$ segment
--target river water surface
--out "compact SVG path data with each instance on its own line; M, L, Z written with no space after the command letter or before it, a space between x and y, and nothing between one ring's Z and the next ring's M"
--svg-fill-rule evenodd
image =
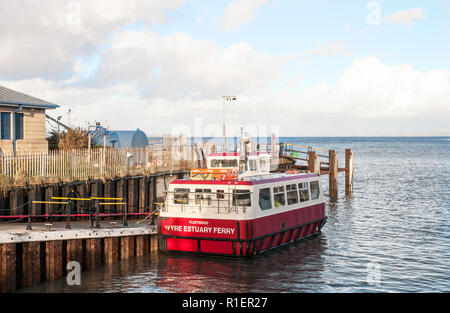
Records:
M251 259L238 259L182 255L154 254L119 263L109 267L105 266L93 272L83 272L80 286L67 286L65 279L53 282L44 282L37 286L22 289L18 292L450 292L450 138L281 138L280 141L336 149L339 154L339 166L344 167L344 148L352 148L355 158L354 196L346 200L344 193L344 174L339 174L339 201L335 204L327 203L328 220L318 237L278 249ZM325 175L322 182L326 193L328 182Z

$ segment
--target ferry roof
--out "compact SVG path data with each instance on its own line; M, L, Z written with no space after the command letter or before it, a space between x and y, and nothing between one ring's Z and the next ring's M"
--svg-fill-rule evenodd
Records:
M190 184L213 185L257 185L269 183L279 182L292 180L302 178L318 177L318 173L306 174L275 174L271 173L273 174L258 175L247 177L243 180L200 180L182 179L178 179L171 182L171 184Z

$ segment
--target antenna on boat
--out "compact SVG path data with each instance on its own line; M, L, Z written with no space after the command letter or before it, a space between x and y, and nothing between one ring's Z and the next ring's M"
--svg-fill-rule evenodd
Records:
M235 96L223 96L223 153L227 152L226 151L226 132L225 115L225 103L226 101L230 101L237 100L237 97Z

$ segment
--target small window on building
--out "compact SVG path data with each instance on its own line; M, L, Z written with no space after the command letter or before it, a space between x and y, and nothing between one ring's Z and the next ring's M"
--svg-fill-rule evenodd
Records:
M318 181L314 181L310 183L311 193L311 200L314 200L319 198L320 193L320 189Z
M264 188L259 190L259 205L262 210L267 210L272 208L270 188Z
M290 205L298 203L298 197L297 188L296 184L291 184L286 186L287 199L288 205Z
M285 199L284 186L280 186L282 187L274 187L273 189L274 197L274 201L275 207L284 206L286 202Z
M217 190L217 199L224 199L225 197L224 190Z
M12 139L11 138L11 113L7 112L1 112L1 139L6 140Z
M211 189L195 189L195 204L210 205L211 205L212 198Z
M15 138L18 139L24 139L24 130L23 117L24 117L23 113L15 113Z
M249 170L252 171L257 171L257 160L249 160Z
M248 190L233 190L233 206L251 206L251 200L250 191Z
M188 204L189 202L189 195L190 189L179 188L175 188L177 189L174 189L174 204Z
M266 159L260 159L260 170L263 171L269 171L268 164L268 163Z
M309 200L308 185L308 183L306 182L302 183L299 183L298 187L299 187L300 202L304 202Z

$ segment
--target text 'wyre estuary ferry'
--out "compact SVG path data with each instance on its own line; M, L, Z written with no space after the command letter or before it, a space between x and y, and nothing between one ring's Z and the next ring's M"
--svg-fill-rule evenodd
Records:
M245 157L236 153L213 153L207 156L207 169L191 169L191 178L174 180L169 186L164 206L158 219L159 246L161 251L173 251L217 255L240 256L252 256L280 246L316 235L320 232L326 221L324 197L320 177L316 174L284 173L270 173L270 153L249 153L245 152Z

